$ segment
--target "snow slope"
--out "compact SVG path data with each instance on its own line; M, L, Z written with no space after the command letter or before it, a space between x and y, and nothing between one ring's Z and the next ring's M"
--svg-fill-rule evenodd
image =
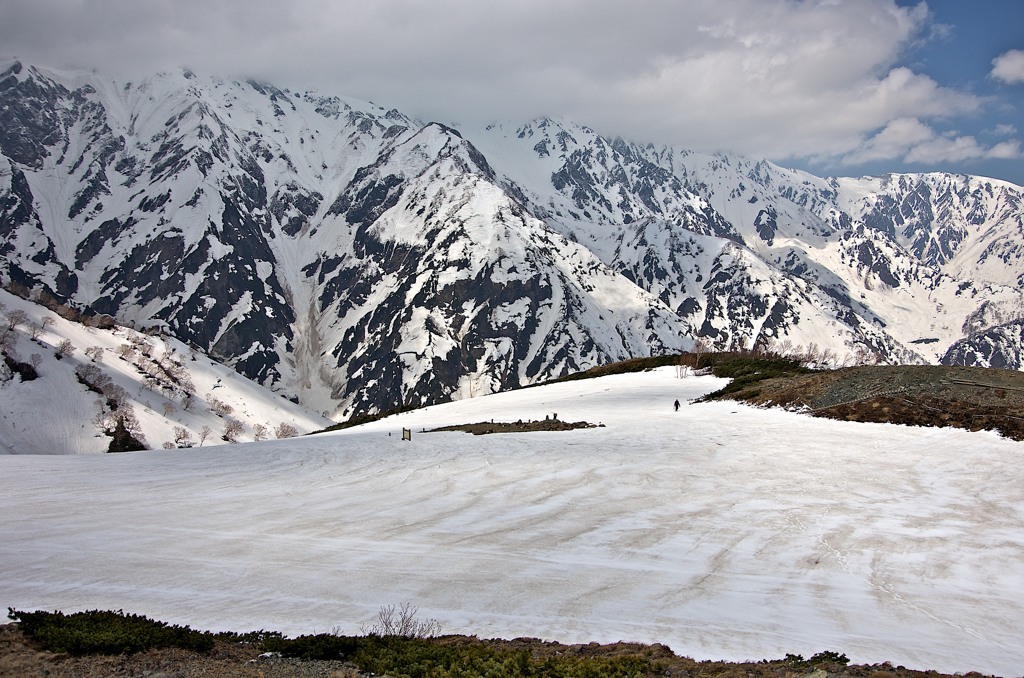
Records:
M9 325L9 319L20 311L26 318L0 344L0 352L24 363L37 360L39 378L24 382L19 376L0 380L0 454L75 454L104 453L112 438L102 433L94 421L103 398L88 389L76 376L83 366L90 367L120 389L138 420L144 443L153 449L175 440L175 427L187 431L190 444L202 447L226 443L222 438L229 420L240 424L235 440L253 441L259 427L264 427L262 437L272 437L282 424L295 428L295 434L324 429L332 421L281 397L175 339L164 336L146 334L124 327L103 329L68 320L42 306L0 289L0 335ZM58 360L57 347L66 340L75 348L71 354ZM178 381L173 383L161 365L174 370ZM122 349L130 343L140 348L129 356ZM98 350L99 359L84 354L89 349Z
M888 661L916 668L1021 675L1024 665L1024 483L1019 444L985 433L839 422L730 403L689 404L689 400L723 384L712 376L678 379L671 369L545 386L438 405L345 431L296 439L211 448L92 456L0 456L0 605L50 609L119 608L201 628L358 633L382 605L410 601L441 622L444 632L496 637L537 636L562 641L658 641L695 658L755 659L835 649L861 664ZM461 433L421 433L422 428L487 420L537 419L555 413L563 420L588 420L606 427L565 432L473 436ZM414 430L411 442L401 440L402 427ZM688 403L674 413L674 398Z

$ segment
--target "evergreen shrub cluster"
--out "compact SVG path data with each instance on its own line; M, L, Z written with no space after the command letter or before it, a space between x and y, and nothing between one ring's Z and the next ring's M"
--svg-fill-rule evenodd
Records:
M149 619L140 615L98 610L67 614L59 612L24 612L9 608L9 618L19 623L19 627L25 635L35 638L48 651L80 655L105 654L113 655L130 654L154 648L175 647L205 653L214 647L216 635Z
M197 652L209 652L217 640L246 643L283 656L311 660L343 660L359 667L361 671L398 678L479 678L483 676L518 678L639 678L651 675L656 668L648 658L632 656L615 657L557 656L536 657L524 649L495 646L470 638L418 638L380 635L348 636L329 634L306 635L289 639L278 633L261 631L245 634L216 634L168 624L121 611L92 611L67 614L59 612L24 612L9 608L9 618L18 622L23 633L39 642L45 650L76 655L120 655L158 648L175 647Z
M576 656L557 656L535 657L527 650L495 646L481 642L446 642L446 638L412 638L397 636L340 636L320 634L291 639L275 638L264 643L264 650L280 652L283 656L320 660L343 659L357 666L363 671L400 678L479 678L483 676L519 678L638 678L651 675L656 668L649 659L635 656L611 657Z
M730 383L721 389L705 396L704 399L711 400L750 389L758 383L767 379L793 376L813 372L810 368L804 367L800 360L768 354L757 355L753 354L714 353L703 356L703 363L711 368L713 374L718 377L731 379Z

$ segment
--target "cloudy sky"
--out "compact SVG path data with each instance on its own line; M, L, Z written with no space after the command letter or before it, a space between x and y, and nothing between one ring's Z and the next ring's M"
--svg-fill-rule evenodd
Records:
M49 67L93 67L123 78L180 66L215 75L257 75L294 90L309 87L370 100L423 118L470 124L500 120L520 121L542 115L563 116L636 141L674 144L695 150L740 152L823 174L859 174L892 171L960 171L1024 182L1024 0L645 0L74 0L0 0L0 53Z

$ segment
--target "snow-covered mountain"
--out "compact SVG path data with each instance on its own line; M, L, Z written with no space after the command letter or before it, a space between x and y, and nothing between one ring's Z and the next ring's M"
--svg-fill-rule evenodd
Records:
M898 362L939 362L958 344L1024 317L1024 214L1021 188L1002 181L940 174L828 180L756 161L610 139L574 122L547 119L470 130L424 121L363 101L179 72L119 83L92 73L58 72L11 61L0 65L0 272L6 281L50 292L138 326L158 326L280 393L337 416L465 397L511 388L620 358L688 349L697 337L723 348L785 343ZM986 364L1021 368L1020 342L987 342Z

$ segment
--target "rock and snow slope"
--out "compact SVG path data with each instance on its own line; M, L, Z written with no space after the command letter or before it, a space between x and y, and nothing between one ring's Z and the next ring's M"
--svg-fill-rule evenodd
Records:
M698 336L723 349L783 341L896 362L939 362L957 343L1024 317L1021 284L1024 231L1021 187L993 180L940 174L887 176L873 179L825 179L742 158L712 156L606 138L581 124L544 119L471 131L425 122L375 104L180 71L121 84L92 73L62 72L6 60L0 70L0 276L28 287L39 287L127 322L156 324L265 386L333 416L456 399L531 383L617 359L687 349ZM984 355L985 363L1021 367L1020 342L985 340L957 349L951 360Z
M681 379L671 369L544 386L430 407L338 433L234 446L102 456L0 456L0 605L50 609L120 608L202 628L358 633L382 605L410 601L450 632L496 637L536 636L564 641L658 641L693 657L750 659L835 650L862 664L887 661L916 668L1018 675L1024 667L1024 512L1020 444L985 433L840 422L722 402L671 407L722 385L715 377ZM604 423L606 427L565 432L473 436L462 433L419 433L425 427L489 420L537 419L556 412L560 418ZM414 429L411 442L401 440L402 427Z
M124 327L105 329L68 320L48 309L0 290L0 350L6 358L33 368L38 378L27 380L7 368L6 361L0 361L0 454L73 454L106 452L112 439L103 431L112 429L118 412L131 412L137 422L137 436L151 448L161 448L165 443L206 447L223 444L226 432L232 441L249 441L320 430L332 422L279 396L173 338L147 335ZM57 358L62 343L68 342L67 354Z

